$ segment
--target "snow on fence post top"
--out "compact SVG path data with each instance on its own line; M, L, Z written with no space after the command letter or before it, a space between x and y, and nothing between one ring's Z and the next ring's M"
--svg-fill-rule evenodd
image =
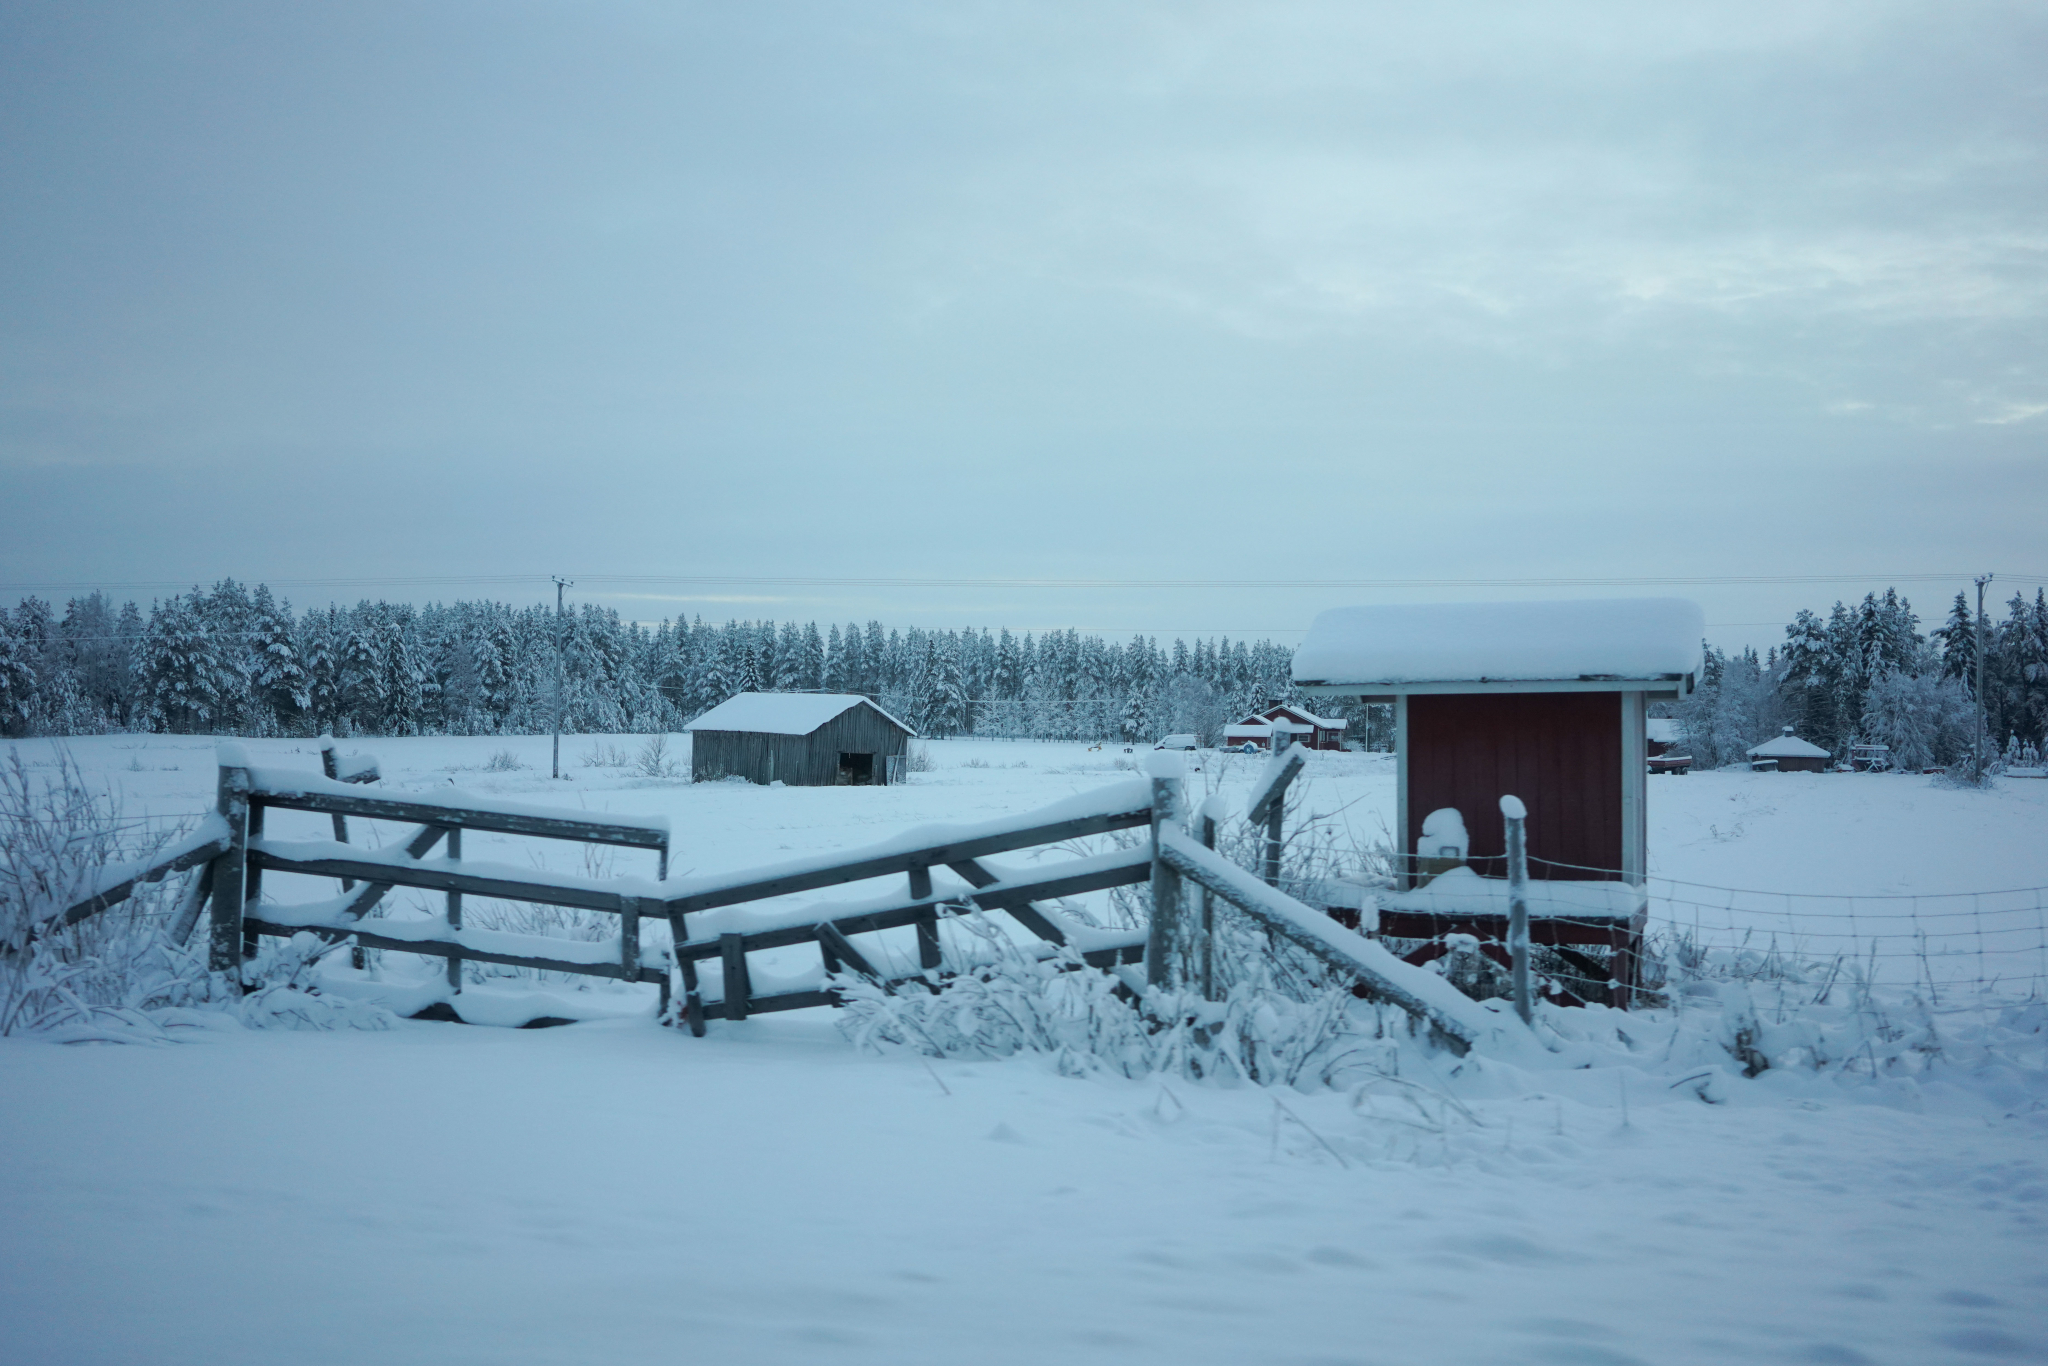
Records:
M1499 800L1499 808L1504 817L1511 820L1524 820L1527 816L1527 811L1525 805L1517 796L1509 795L1503 795Z
M1183 752L1175 750L1156 750L1149 753L1144 760L1144 770L1149 778L1180 781L1185 778L1186 764Z
M1433 811L1424 819L1421 829L1417 852L1420 857L1455 857L1461 861L1469 855L1469 834L1458 809L1446 807Z

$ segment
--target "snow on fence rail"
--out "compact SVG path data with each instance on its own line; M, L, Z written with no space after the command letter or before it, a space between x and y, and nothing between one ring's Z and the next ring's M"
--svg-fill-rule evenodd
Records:
M1229 861L1178 830L1168 827L1158 833L1159 856L1166 865L1330 966L1356 976L1367 996L1397 1006L1430 1028L1444 1045L1461 1055L1497 1027L1500 1022L1440 976L1399 960L1382 946L1339 924L1325 912L1304 904Z
M1146 825L1154 815L1143 782L1114 784L1008 821L919 829L863 850L760 868L722 878L667 880L670 834L666 820L608 815L603 819L465 794L366 793L357 784L375 779L375 764L358 762L344 779L331 751L322 750L327 776L250 765L237 745L223 744L216 814L187 858L207 860L173 928L180 941L191 932L203 898L211 907L209 966L236 977L262 937L310 933L326 940L446 959L450 995L461 991L460 965L464 960L657 984L666 1010L673 979L683 988L679 1021L702 1035L705 1021L834 1002L823 978L844 966L882 979L849 936L909 926L918 934L919 970L884 983L891 986L942 968L937 924L956 906L1004 911L1051 946L1070 946L1096 967L1140 961L1142 936L1077 925L1047 903L1059 898L1139 882L1151 875L1152 858L1144 849L1123 849L1020 869L987 862L985 856ZM651 849L658 857L654 878L584 877L462 858L463 830ZM461 922L466 895L566 907L618 916L619 934L595 943L466 927ZM907 877L907 893L818 906L746 906L792 894L892 875ZM752 983L748 953L817 942L820 964L795 981ZM341 879L341 896L296 904L261 900L265 873ZM265 813L272 808L329 814L335 839L276 839L265 834ZM442 893L447 907L440 919L395 919L371 914L395 886ZM394 847L373 850L346 842L348 817L415 824L408 837ZM646 951L640 932L648 917L668 922L671 943ZM700 991L697 965L713 958L721 964L716 993Z
M73 925L128 899L142 886L197 867L208 866L229 848L228 824L218 816L208 816L190 832L145 858L101 866L87 885L73 890L71 904L35 927L38 934Z
M211 903L210 967L237 980L261 937L310 933L327 940L447 959L450 995L459 993L465 959L660 985L665 1018L674 979L683 994L675 1021L702 1035L706 1020L835 1003L826 978L848 968L889 988L915 981L932 988L945 965L938 925L961 908L1005 912L1054 952L1066 948L1099 969L1144 962L1163 917L1144 933L1078 925L1055 905L1061 898L1149 881L1174 906L1183 875L1362 981L1463 1053L1484 1029L1472 1006L1439 979L1411 967L1195 844L1172 828L1179 785L1158 780L1115 783L1009 820L920 828L868 848L709 878L668 881L669 831L665 821L608 816L602 820L461 794L395 796L361 790L375 766L358 763L350 780L251 766L237 745L221 745L217 813L171 857L142 872L156 876L204 862L174 927L182 939L197 919L200 892ZM582 877L463 859L460 837L471 830L651 849L660 862L654 879ZM619 916L619 934L595 944L463 926L465 895L563 906ZM988 857L1143 826L1152 829L1151 843L1012 868ZM889 976L854 938L908 927L917 935L917 969ZM749 954L807 943L818 946L818 965L791 978L755 984ZM261 901L265 873L341 879L341 895L300 904ZM265 813L272 808L323 813L335 819L335 840L277 839L265 834ZM398 886L442 893L447 907L440 919L399 919L372 915L386 893ZM829 887L894 876L907 879L903 891L819 905L759 904ZM370 850L345 841L348 816L416 824L402 845ZM668 921L670 943L645 954L640 929L649 916ZM698 968L717 961L717 992L702 990ZM1177 987L1178 967L1154 965L1151 979ZM339 771L331 750L322 752L330 776Z

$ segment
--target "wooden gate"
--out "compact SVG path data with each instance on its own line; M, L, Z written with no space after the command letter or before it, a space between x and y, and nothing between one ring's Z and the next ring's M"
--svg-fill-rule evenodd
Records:
M914 981L935 987L946 966L938 927L945 916L963 909L1004 912L1052 953L1069 949L1094 968L1146 964L1145 988L1193 989L1180 965L1203 959L1214 905L1230 906L1356 979L1364 995L1398 1006L1460 1054L1492 1027L1484 1012L1437 978L1277 889L1277 849L1269 849L1266 881L1221 858L1214 850L1217 811L1205 805L1198 839L1181 830L1178 779L1164 775L1115 783L1019 817L976 825L930 827L871 848L717 877L669 879L670 835L666 819L582 814L472 797L366 792L375 765L345 769L328 750L325 775L251 765L237 744L221 747L216 814L145 868L109 870L99 891L53 918L69 924L116 903L144 882L203 865L173 919L181 943L210 904L209 968L238 983L262 936L313 934L331 942L444 958L451 993L460 993L460 963L474 961L659 985L664 1019L701 1036L708 1020L839 1003L826 979L847 968L891 988ZM583 877L464 859L461 840L467 830L648 850L656 856L652 877ZM463 899L470 896L561 906L617 916L618 935L595 944L464 926ZM1060 898L1149 882L1153 914L1146 929L1106 929L1077 923L1055 904ZM1013 868L988 862L989 856L1143 827L1150 838L1101 852ZM820 955L809 981L756 986L748 955L810 944ZM260 901L267 871L341 880L340 896L302 904ZM1282 753L1256 787L1254 813L1277 845L1279 797L1300 768L1300 756ZM760 906L752 903L892 876L905 884L862 902ZM265 812L276 809L324 813L334 821L332 840L282 840L266 833ZM439 892L445 901L440 918L401 920L372 914L396 886ZM372 850L348 842L350 817L408 824L413 832L397 846ZM895 966L882 948L854 937L912 927L918 961ZM648 951L641 932L650 917L667 921L670 942ZM708 996L700 981L704 964L716 963L719 992ZM1202 901L1200 917L1185 915L1184 882Z

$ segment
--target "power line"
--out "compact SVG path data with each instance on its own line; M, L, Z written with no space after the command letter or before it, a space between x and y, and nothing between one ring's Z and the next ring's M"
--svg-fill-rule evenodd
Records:
M1676 587L1880 582L1893 583L1969 583L1975 573L1856 573L1694 576L1582 576L1463 578L1053 578L1017 577L688 575L578 575L583 585L669 585L722 587L1065 589L1195 588L1402 589L1574 587ZM552 581L548 575L514 574L335 578L277 578L251 581L286 588L326 587L347 588L545 584ZM179 591L200 586L184 580L0 582L0 592L105 591L115 589L163 589ZM2002 580L2048 586L2048 575L1999 574Z

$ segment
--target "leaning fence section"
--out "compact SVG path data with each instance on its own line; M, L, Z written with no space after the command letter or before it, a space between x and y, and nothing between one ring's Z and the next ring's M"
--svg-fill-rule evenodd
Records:
M449 992L460 994L464 961L667 985L665 965L644 960L641 933L643 906L657 901L669 858L669 830L664 819L618 816L595 819L550 808L474 797L370 792L359 785L376 774L372 767L345 773L329 758L326 777L251 765L236 749L223 747L217 814L228 826L229 847L217 866L212 902L210 966L218 972L236 973L264 935L288 937L303 933L365 949L385 949L445 959ZM597 879L467 859L462 846L466 830L649 851L655 859L651 879ZM464 899L474 896L577 909L616 916L617 934L596 944L465 926ZM307 903L261 902L262 880L266 872L338 879L342 891L334 898ZM275 809L328 814L335 838L327 840L285 840L267 834L265 814ZM441 894L443 914L436 920L401 919L375 914L387 895L398 886ZM368 849L349 843L347 821L351 818L406 824L410 833L394 847Z

